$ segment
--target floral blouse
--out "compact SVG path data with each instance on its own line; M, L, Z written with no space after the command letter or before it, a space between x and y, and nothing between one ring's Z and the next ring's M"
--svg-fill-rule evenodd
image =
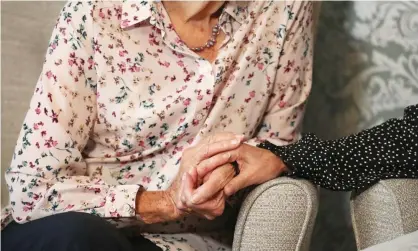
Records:
M107 218L128 218L135 222L135 199L139 184L150 190L163 190L168 188L177 174L183 150L204 136L214 132L227 131L245 134L250 145L266 139L280 146L297 140L305 103L311 88L313 46L312 3L279 1L228 2L218 20L226 36L215 61L211 63L191 51L177 35L161 2L144 1L104 2L69 2L62 10L48 46L44 65L20 133L11 165L5 174L10 194L10 206L3 211L2 228L12 219L21 223L54 214L72 211L84 212Z

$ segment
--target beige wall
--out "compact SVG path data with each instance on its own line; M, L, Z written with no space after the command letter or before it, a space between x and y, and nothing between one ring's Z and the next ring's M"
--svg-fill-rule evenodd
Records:
M1 124L1 172L2 170L1 203L2 207L8 202L7 191L4 181L3 175L10 163L17 137L35 85L41 70L42 64L47 47L49 38L60 10L65 3L63 2L39 1L23 2L18 1L14 2L1 2L1 70L2 74L1 79Z

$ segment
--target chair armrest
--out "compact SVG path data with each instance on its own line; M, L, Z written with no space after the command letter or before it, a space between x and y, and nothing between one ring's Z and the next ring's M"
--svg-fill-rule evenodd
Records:
M418 180L406 179L393 179L381 181L351 200L351 214L357 246L359 250L384 242L388 241L408 233L418 230Z
M318 190L313 184L305 180L298 180L285 177L281 177L261 185L252 190L244 201L240 210L235 228L233 246L233 251L256 250L275 250L298 251L308 250L318 207Z

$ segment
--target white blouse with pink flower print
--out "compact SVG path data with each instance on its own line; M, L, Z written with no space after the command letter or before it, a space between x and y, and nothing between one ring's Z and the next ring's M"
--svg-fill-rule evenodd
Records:
M311 88L313 45L313 6L311 2L281 1L227 2L219 19L219 23L226 37L213 64L201 58L186 46L177 35L161 2L145 1L127 1L70 2L63 9L53 32L46 55L46 59L18 140L12 163L6 174L6 179L10 192L10 205L2 211L2 228L13 219L21 223L54 214L70 211L84 212L131 224L135 223L135 199L139 184L150 190L166 190L177 174L182 151L203 136L220 131L230 131L246 135L247 143L254 144L265 139L282 146L298 139L305 103ZM149 234L147 237L169 250L227 250L228 246L198 234L183 236L179 234L167 235ZM156 226L154 233L165 231L172 225L174 232L191 232L204 225L202 220L187 220ZM187 239L197 238L208 247L194 246ZM177 241L179 235L187 241Z

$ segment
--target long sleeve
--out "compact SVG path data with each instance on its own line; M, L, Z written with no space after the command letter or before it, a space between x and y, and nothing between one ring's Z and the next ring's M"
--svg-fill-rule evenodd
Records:
M41 75L39 79L21 130L11 165L6 174L6 180L9 189L13 218L20 223L58 213L73 211L84 212L99 215L103 217L130 217L135 215L135 199L138 185L109 185L99 178L91 178L87 176L87 165L83 158L82 152L88 142L91 131L97 115L96 106L96 73L94 61L94 51L92 31L93 27L90 12L91 7L89 2L69 2L61 13L52 35Z
M282 32L286 34L283 40L283 45L276 75L275 82L265 114L260 124L259 129L254 139L252 139L247 143L254 145L264 140L268 140L277 145L285 145L294 142L300 138L300 125L302 121L304 113L305 103L310 93L312 81L313 41L314 28L313 25L313 6L312 2L300 1L296 1L291 5L286 6L284 13L288 20L286 26L278 31L278 37Z
M269 142L264 142L258 146L270 150L281 158L290 170L290 175L307 179L324 188L341 191L356 190L362 190L374 184L382 179L399 178L418 178L418 105L407 107L403 119L392 119L380 125L353 135L334 140L322 141L312 134L304 135L301 140L294 144L286 146L276 146Z
M282 13L287 16L287 22L279 32L287 32L283 39L283 44L274 86L270 98L268 105L255 137L250 139L245 143L255 146L264 140L268 140L278 145L286 145L297 140L300 136L300 125L304 116L305 103L310 93L312 81L313 39L313 6L312 2L300 1L296 1L291 5L286 6ZM229 205L239 205L239 203L250 190L244 189L228 199Z

